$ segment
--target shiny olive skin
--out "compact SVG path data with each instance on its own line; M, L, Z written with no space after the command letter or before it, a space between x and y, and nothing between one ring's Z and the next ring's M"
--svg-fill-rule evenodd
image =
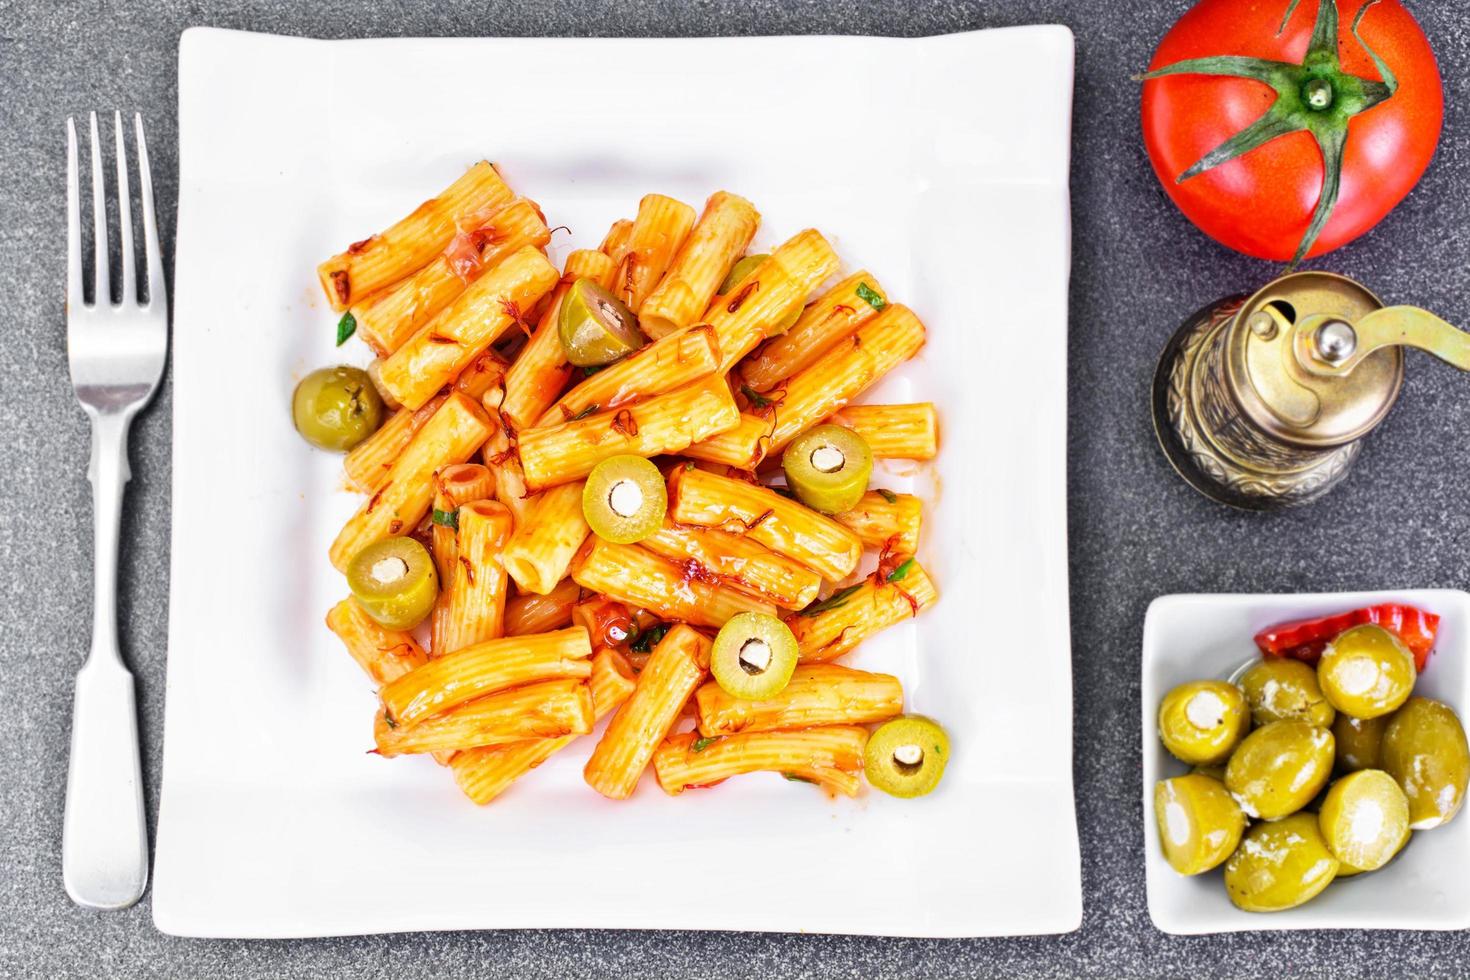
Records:
M370 617L388 629L404 631L412 629L425 620L432 611L439 594L439 585L435 564L424 545L409 537L392 537L375 542L365 547L352 558L346 570L347 581L354 598Z
M638 349L644 342L636 317L620 299L593 280L584 278L574 282L562 299L558 314L558 333L567 361L574 366L587 367L606 365Z
M1224 681L1206 680L1186 683L1176 687L1165 696L1159 708L1158 725L1160 738L1168 751L1186 765L1215 766L1224 763L1249 730L1250 716L1244 693L1237 687Z
M293 423L303 438L313 446L329 451L346 452L375 432L382 421L384 410L382 399L367 372L354 367L338 366L320 369L309 374L297 385L292 397Z
M782 466L789 486L803 504L824 514L838 514L855 507L867 489L873 466L873 456L865 440L853 430L839 425L825 424L807 430L787 445L782 457Z
M1327 782L1331 774L1334 756L1334 740L1330 731L1302 721L1279 721L1266 725L1250 734L1231 757L1226 770L1226 785L1248 815L1269 821L1288 816L1307 806Z
M593 468L584 485L582 497L583 515L592 531L600 538L618 544L631 544L642 540L662 528L667 510L667 491L663 476L655 464L640 456L621 454L601 461Z
M1392 716L1381 716L1370 719L1360 719L1344 714L1339 714L1332 727L1336 743L1336 763L1338 771L1347 772L1381 768L1381 748L1383 735Z
M774 615L743 611L727 621L716 636L710 658L710 670L719 686L733 697L748 700L758 700L773 697L786 688L799 658L798 644L790 628Z
M1470 775L1470 749L1463 726L1453 710L1445 704L1422 697L1413 697L1392 718L1385 729L1382 745L1382 768L1398 782L1408 799L1411 830L1425 830L1440 826L1453 818L1462 808Z
M1303 720L1319 727L1331 727L1337 713L1321 692L1315 670L1307 664L1294 659L1272 658L1263 660L1252 667L1240 678L1239 683L1250 706L1253 724L1261 726L1280 720Z
M1340 863L1329 849L1314 814L1297 814L1275 822L1259 823L1251 827L1225 866L1224 879L1228 895L1233 904L1245 911L1254 912L1280 911L1298 906L1320 894L1336 877Z
M1159 837L1165 858L1175 871L1184 875L1194 875L1213 869L1225 861L1236 850L1247 823L1244 813L1220 781L1199 773L1158 781L1155 788L1154 808Z
M943 728L931 719L915 715L890 719L875 730L866 744L864 754L864 771L870 785L889 795L901 798L914 798L931 792L941 780L950 754L950 742Z
M1373 718L1389 714L1398 709L1411 695L1417 676L1413 655L1397 636L1377 625L1367 624L1347 630L1334 639L1323 652L1317 667L1318 679L1322 692L1337 710L1356 718Z
M1353 773L1338 780L1329 788L1318 815L1320 828L1329 848L1339 861L1357 872L1376 870L1389 862L1406 843L1410 835L1408 802L1404 793L1392 776L1382 770L1368 769Z

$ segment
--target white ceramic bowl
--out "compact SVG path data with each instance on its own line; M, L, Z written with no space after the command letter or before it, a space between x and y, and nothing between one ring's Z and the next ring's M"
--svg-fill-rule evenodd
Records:
M1332 929L1338 928L1448 930L1470 928L1470 813L1462 812L1447 826L1416 834L1406 849L1385 869L1335 883L1317 898L1297 908L1277 913L1246 913L1228 901L1220 869L1188 878L1170 869L1161 851L1153 805L1155 782L1188 771L1159 743L1156 715L1161 698L1175 685L1196 679L1225 678L1258 655L1252 639L1257 631L1276 623L1340 612L1384 602L1402 601L1442 616L1435 651L1414 692L1447 703L1464 717L1470 710L1470 595L1449 589L1298 595L1173 595L1160 597L1150 605L1145 619L1142 659L1141 707L1144 841L1148 903L1153 923L1165 933L1196 934L1257 930Z

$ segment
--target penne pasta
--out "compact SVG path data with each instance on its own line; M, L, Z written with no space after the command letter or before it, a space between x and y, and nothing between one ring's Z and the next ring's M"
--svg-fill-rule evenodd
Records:
M385 629L370 617L355 600L349 597L337 603L326 616L327 627L341 639L348 652L375 684L381 686L426 663L427 655L410 633Z
M903 690L898 678L888 674L867 672L833 664L815 663L798 666L782 692L762 700L749 700L733 697L712 681L702 685L696 693L699 733L706 737L831 725L856 725L882 722L903 712Z
M764 771L777 772L791 780L811 782L851 797L858 793L868 730L855 726L828 726L792 731L777 731L730 735L713 739L701 738L692 732L672 736L658 748L653 761L660 786L668 795L677 795L687 788L711 786L733 776Z
M718 628L739 612L775 613L775 605L721 583L705 581L698 574L698 568L687 563L677 564L635 545L618 545L605 541L593 535L572 563L571 577L585 589L602 594L632 607L645 609L661 619L682 621L698 626Z
M695 211L688 205L660 194L648 194L641 199L637 215L629 229L626 241L615 246L621 253L612 291L631 310L636 312L664 275L694 225Z
M528 490L537 491L586 477L598 462L615 455L631 454L649 457L664 453L677 453L693 443L738 425L739 412L723 378L715 376L633 404L546 427L532 428L521 433L518 442L519 458Z
M510 368L505 380L505 395L500 411L516 430L529 427L555 402L574 373L573 367L567 363L559 332L559 318L562 299L573 283L582 278L592 279L606 288L611 284L616 265L609 257L598 251L578 250L568 255L563 276L533 334Z
M507 575L499 560L500 553L512 533L513 521L510 511L498 502L481 499L459 507L457 546L452 576L445 579L448 591L440 597L445 609L442 620L436 620L433 648L437 657L471 645L500 637L504 632L504 612L507 590Z
M687 447L683 452L685 456L704 461L723 464L736 469L752 472L756 470L765 459L775 420L742 411L736 427Z
M587 410L609 410L677 388L712 375L718 370L721 360L712 327L699 325L668 336L593 374L564 395L543 413L535 423L539 426L547 426L570 420Z
M387 757L408 754L455 751L483 746L590 733L594 721L592 701L587 684L573 678L539 682L474 699L410 727L390 722L384 711L377 712L374 729L377 754Z
M809 366L822 354L875 316L889 303L875 276L864 270L849 276L806 308L789 331L766 342L740 365L739 372L742 383L758 392L766 392L785 379Z
M499 561L523 593L548 594L565 579L572 560L590 532L582 511L582 492L585 480L555 487L537 495L535 503L504 549Z
M543 248L550 242L550 232L535 203L521 198L500 208L475 227L458 233L445 250L407 278L354 303L350 311L356 322L358 335L381 354L390 354L458 296L466 286L508 255L526 246Z
M566 578L547 594L523 593L507 599L505 615L505 632L508 637L545 632L565 627L572 623L572 610L580 597L581 589L572 579Z
M735 262L746 250L760 223L760 215L749 200L720 190L710 197L701 216L658 285L636 311L641 325L649 337L658 339L698 320Z
M775 333L790 314L801 307L811 292L838 269L839 261L831 246L819 232L808 228L777 248L768 260L737 284L728 295L717 296L703 319L715 328L722 359L721 369L727 371L766 338Z
M456 754L450 764L457 784L475 804L484 805L496 798L518 778L538 766L574 740L576 736L568 735L556 738L532 740L468 750ZM595 720L599 720L619 708L631 694L635 686L634 675L624 659L614 651L602 649L593 657L589 687Z
M612 719L584 767L584 779L594 790L611 799L626 799L632 795L642 774L661 742L666 738L689 699L707 675L712 644L709 638L688 626L676 625L659 642L641 673L631 695Z
M615 264L620 264L626 254L634 222L630 219L620 219L615 221L599 246L599 250L612 259Z
M925 460L934 458L938 452L938 428L937 411L932 402L900 405L849 405L829 418L828 422L850 428L864 439L875 458L891 458Z
M457 562L458 548L459 508L465 504L490 498L494 489L493 475L486 467L476 464L457 464L445 468L434 475L435 490L431 514L431 550L435 561L441 587L447 588L452 581Z
M380 486L348 521L332 544L329 554L334 567L342 572L356 552L375 541L412 532L429 512L434 492L432 476L436 471L453 464L465 462L487 438L491 430L490 420L480 406L463 394L454 391L415 435L390 468Z
M821 575L795 560L775 553L744 535L680 526L666 519L662 528L640 542L642 547L659 556L677 562L695 562L703 572L697 576L702 582L711 576L724 584L787 609L801 609L816 599L822 582Z
M318 276L332 309L340 313L359 300L403 278L431 261L450 244L462 227L476 227L483 218L515 197L490 162L479 161L445 190L384 231L357 242L318 265Z
M878 316L770 393L775 422L768 452L777 453L799 434L840 410L851 400L897 366L915 355L924 344L925 327L907 307L895 304L889 306Z
M843 579L855 571L862 554L862 543L855 534L837 522L763 486L720 476L692 467L675 467L668 480L669 518L679 524L743 534L776 553L788 556L832 581Z
M428 401L444 385L449 383L512 327L557 283L561 277L538 249L526 245L487 271L382 362L380 373L384 387L407 408L416 408Z
M897 565L892 572L884 574L882 570L859 583L839 591L819 605L787 617L785 621L797 640L800 663L828 662L849 652L874 633L914 616L937 601L937 592L931 579L915 559L909 558Z
M387 716L396 725L409 726L475 698L537 681L562 678L586 678L589 674L590 644L585 630L574 627L554 632L485 641L437 658L384 686L380 693Z
M922 517L922 503L917 496L879 490L866 492L854 509L834 515L834 520L856 533L864 546L895 554L914 554L918 548Z

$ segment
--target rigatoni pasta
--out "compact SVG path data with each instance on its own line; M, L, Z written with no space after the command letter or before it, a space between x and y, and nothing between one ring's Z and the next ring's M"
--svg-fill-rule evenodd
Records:
M590 532L582 510L582 480L552 488L538 495L535 504L504 549L500 561L521 590L528 593L549 594L565 578L573 558Z
M508 509L499 502L481 499L458 507L458 530L455 560L443 599L445 611L433 645L435 655L440 656L471 645L502 636L504 631L504 609L507 597L507 573L500 560L501 553L512 533L513 520Z
M720 355L713 329L706 325L698 325L667 336L618 362L593 374L571 389L542 414L536 425L547 426L574 419L586 411L610 410L663 393L715 374L720 368Z
M903 559L891 572L880 571L859 583L838 591L822 603L786 618L786 623L797 640L801 663L827 662L846 654L876 632L915 616L938 600L937 592L931 579L914 558Z
M864 270L849 276L806 308L796 322L788 331L767 341L740 365L739 373L743 384L758 392L766 392L783 380L807 367L821 355L875 316L887 305L886 295L876 278Z
M377 713L374 730L377 753L384 756L461 750L475 747L590 733L593 722L593 706L588 686L577 678L534 683L477 698L412 726L391 721L384 710Z
M760 216L749 200L720 190L710 197L700 218L657 287L637 309L640 324L649 336L656 339L694 322L700 317L735 262L747 248L760 222Z
M494 489L494 479L489 469L479 464L459 464L445 468L434 475L435 490L431 514L431 548L441 584L446 585L452 581L458 555L459 509L462 505L491 497Z
M647 609L663 619L674 620L717 629L737 612L775 613L775 605L718 582L712 583L695 574L688 564L679 564L660 557L637 545L612 544L593 536L572 564L571 577L583 588L606 595L631 606Z
M852 429L866 441L874 457L925 460L934 458L938 453L938 414L932 402L897 405L850 405L832 416L828 422Z
M856 506L850 510L833 515L834 519L857 535L865 547L891 553L914 554L918 549L922 519L922 503L918 497L884 490L866 492Z
M716 297L704 319L715 328L722 357L722 369L727 371L768 336L775 334L789 315L800 308L812 291L838 269L839 262L834 249L818 231L806 229L779 246L768 259L733 287L728 294Z
M829 726L790 731L769 731L706 739L689 732L671 737L659 747L653 761L660 786L668 795L677 795L687 788L713 785L733 776L763 771L781 774L789 779L810 782L848 796L857 795L868 731L859 726Z
M341 639L348 652L375 684L380 686L396 679L427 662L428 656L411 633L386 629L370 617L350 596L333 606L326 618L327 627Z
M667 519L662 527L640 543L642 547L664 558L677 562L694 562L700 570L695 576L704 582L712 577L724 584L788 609L801 609L816 600L822 581L821 574L792 559L775 553L746 536L679 525Z
M505 613L505 635L516 636L550 631L567 626L572 622L572 609L580 597L581 587L568 577L546 594L524 593L513 596L507 601Z
M684 203L660 194L648 194L640 202L637 215L628 231L626 241L615 246L620 253L618 268L614 276L613 293L631 310L636 312L657 285L692 229L695 218L694 210Z
M903 709L903 688L896 676L859 670L834 664L814 663L798 666L787 685L779 694L762 700L750 700L734 697L714 683L705 683L696 693L698 728L701 735L711 737L747 732L795 729L827 725L853 725L879 722L901 714Z

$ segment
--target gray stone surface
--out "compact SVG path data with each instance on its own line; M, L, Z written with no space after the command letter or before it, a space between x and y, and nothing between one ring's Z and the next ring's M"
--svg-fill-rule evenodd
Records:
M0 746L0 976L322 977L537 976L683 977L790 976L1467 976L1470 945L1465 936L1404 933L1294 933L1176 940L1156 932L1147 917L1140 850L1138 663L1143 609L1156 594L1185 591L1277 591L1415 586L1465 587L1470 580L1470 506L1466 493L1470 380L1416 355L1403 399L1345 486L1314 508L1282 517L1235 514L1198 498L1173 476L1155 445L1146 408L1154 357L1178 319L1214 298L1263 283L1274 267L1226 252L1192 229L1161 194L1140 149L1136 85L1128 80L1187 0L1108 4L1078 0L940 0L884 4L811 0L525 0L521 2L315 3L270 0L63 4L0 2L0 276L7 310L0 349L0 554L4 609L0 656L5 725ZM60 886L60 832L72 680L87 638L90 546L86 424L68 389L63 337L63 116L95 108L144 109L151 126L162 216L171 238L176 187L176 41L182 27L199 24L328 37L375 35L671 35L815 33L924 34L1033 22L1064 22L1079 38L1073 178L1075 229L1070 366L1070 515L1077 803L1083 846L1085 917L1080 933L1059 938L966 942L640 932L535 932L392 936L292 942L212 942L169 939L154 931L147 899L128 912L99 914L73 908ZM1359 277L1391 300L1413 301L1470 324L1470 205L1464 192L1470 175L1470 15L1461 4L1414 4L1447 72L1447 133L1425 181L1373 234L1316 265ZM156 812L164 692L171 388L168 383L133 433L134 477L127 510L120 627L140 689L151 819ZM1025 98L1023 78L1010 92L975 97ZM237 401L221 365L221 400Z

